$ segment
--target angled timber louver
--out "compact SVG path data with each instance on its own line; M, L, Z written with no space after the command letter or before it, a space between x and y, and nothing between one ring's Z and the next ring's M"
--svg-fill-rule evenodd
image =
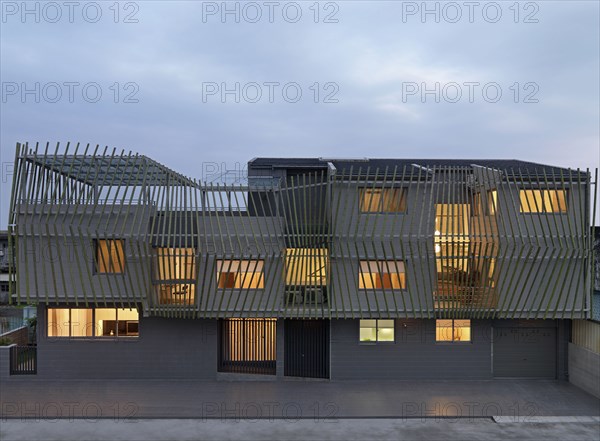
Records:
M590 311L592 239L589 220L595 210L596 188L590 172L507 161L371 161L313 160L319 166L293 169L294 159L284 173L250 175L247 184L228 185L200 182L182 175L146 157L89 145L61 146L17 144L9 220L12 271L18 276L10 288L18 302L129 307L140 306L146 315L197 318L255 317L262 318L586 318Z

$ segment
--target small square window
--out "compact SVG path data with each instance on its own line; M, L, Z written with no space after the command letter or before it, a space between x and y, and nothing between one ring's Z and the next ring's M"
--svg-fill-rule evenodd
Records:
M395 340L394 320L382 319L368 319L366 320L360 320L360 334L359 338L360 342L368 343L387 342L394 342Z
M471 327L470 320L436 320L436 341L441 342L471 342Z
M95 241L95 256L96 272L100 274L118 274L124 272L125 259L124 246L124 241L120 239L113 239L109 240L101 239Z

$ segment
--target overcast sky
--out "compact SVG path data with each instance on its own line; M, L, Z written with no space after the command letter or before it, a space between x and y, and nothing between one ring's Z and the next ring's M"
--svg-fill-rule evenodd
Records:
M425 16L422 2L243 2L226 4L231 12L222 16L222 2L165 1L109 2L75 2L74 7L64 3L28 2L24 12L21 2L2 2L0 74L2 85L0 152L2 165L0 228L6 228L15 144L21 142L98 144L144 154L188 176L202 179L215 166L233 169L257 156L468 158L513 158L574 168L599 168L600 157L599 70L599 1L486 2L428 3Z

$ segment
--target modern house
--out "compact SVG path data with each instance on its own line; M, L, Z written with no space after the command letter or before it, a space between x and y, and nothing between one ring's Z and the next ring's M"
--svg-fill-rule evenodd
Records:
M10 288L17 302L38 302L37 376L49 378L172 378L207 379L258 376L262 378L308 377L330 379L485 379L500 377L566 378L571 320L591 317L592 270L591 201L595 199L590 172L512 160L257 158L248 163L248 182L236 185L203 183L180 174L144 156L79 146L56 151L19 144L16 152L9 226L18 282Z

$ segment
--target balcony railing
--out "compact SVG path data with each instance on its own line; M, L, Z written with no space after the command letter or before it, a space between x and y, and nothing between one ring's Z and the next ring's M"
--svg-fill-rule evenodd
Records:
M327 286L315 286L293 285L286 285L284 293L286 306L309 306L324 305L328 304Z

